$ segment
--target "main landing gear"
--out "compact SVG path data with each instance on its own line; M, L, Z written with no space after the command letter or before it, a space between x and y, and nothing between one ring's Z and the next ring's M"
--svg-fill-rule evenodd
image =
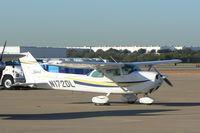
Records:
M152 104L155 100L154 98L149 96L146 94L145 93L144 97L139 98L139 101L138 98L135 94L123 94L121 100L122 98L122 101L127 103L132 104L136 102L138 99L139 103L143 104L147 104L148 105Z
M93 101L94 105L110 105L109 98L108 96L111 94L109 93L105 96L97 96L92 98L92 103Z
M109 98L106 96L97 96L92 98L92 103L93 101L94 105L110 105Z
M149 96L146 94L145 93L144 97L139 98L134 94L123 94L121 99L122 101L127 103L132 104L136 102L138 100L139 103L148 105L152 104L155 100L154 98ZM94 105L110 105L109 99L109 95L111 94L107 94L106 96L97 96L92 98L92 103L93 101Z

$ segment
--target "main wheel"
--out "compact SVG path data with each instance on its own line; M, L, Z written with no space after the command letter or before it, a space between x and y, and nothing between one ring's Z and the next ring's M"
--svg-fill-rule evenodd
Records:
M12 88L12 84L14 84L14 81L12 77L10 76L4 76L2 82L2 86L3 84L4 89L11 89Z

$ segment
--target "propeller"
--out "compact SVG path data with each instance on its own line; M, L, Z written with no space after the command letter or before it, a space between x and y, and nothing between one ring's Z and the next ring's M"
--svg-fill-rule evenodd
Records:
M173 85L170 81L170 80L167 79L168 76L161 73L154 67L153 66L154 69L162 78L169 86L173 87Z
M6 40L3 47L2 53L0 59L0 60L2 63L3 55L7 42L7 40Z
M6 66L4 61L3 60L3 56L7 42L7 39L4 44L2 52L0 58L0 79L1 79L3 71L5 69L5 65Z
M166 78L162 79L170 86L173 87L173 84Z

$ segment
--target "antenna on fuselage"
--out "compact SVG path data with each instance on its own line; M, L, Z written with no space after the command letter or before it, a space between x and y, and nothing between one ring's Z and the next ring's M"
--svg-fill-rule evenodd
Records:
M108 56L116 63L118 63L112 56Z

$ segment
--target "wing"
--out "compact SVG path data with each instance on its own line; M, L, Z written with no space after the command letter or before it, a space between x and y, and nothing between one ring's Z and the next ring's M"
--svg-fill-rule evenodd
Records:
M153 61L140 62L126 63L127 64L140 65L150 65L159 64L172 63L178 63L182 62L182 61L178 59L175 59L171 60L167 60Z
M107 68L107 69L123 67L124 65L124 63L113 63L109 62L111 63L101 62L79 62L67 61L63 61L65 62L56 63L46 64L49 65L63 67L71 68L75 68L90 69L100 69L100 68L102 69Z
M49 65L63 67L71 68L75 68L90 69L98 69L96 70L103 69L112 69L122 67L126 65L152 65L156 64L171 63L177 63L181 62L181 60L175 59L171 60L167 60L155 61L139 62L132 62L120 63L104 62L79 62L67 61L56 63L47 64Z
M106 70L110 69L114 69L122 67L126 65L151 65L165 63L176 63L181 62L181 60L173 59L175 60L171 60L155 61L140 62L136 62L120 63L114 63L98 62L73 62L69 61L61 62L53 64L47 64L50 65L62 67L75 68L89 69L93 69L100 70L107 78L111 80L119 86L124 92L128 92L130 90L128 90L124 87L119 84L110 76L106 73Z
M3 54L3 60L4 62L14 60L16 60L26 55L22 54ZM1 57L1 53L0 55Z

